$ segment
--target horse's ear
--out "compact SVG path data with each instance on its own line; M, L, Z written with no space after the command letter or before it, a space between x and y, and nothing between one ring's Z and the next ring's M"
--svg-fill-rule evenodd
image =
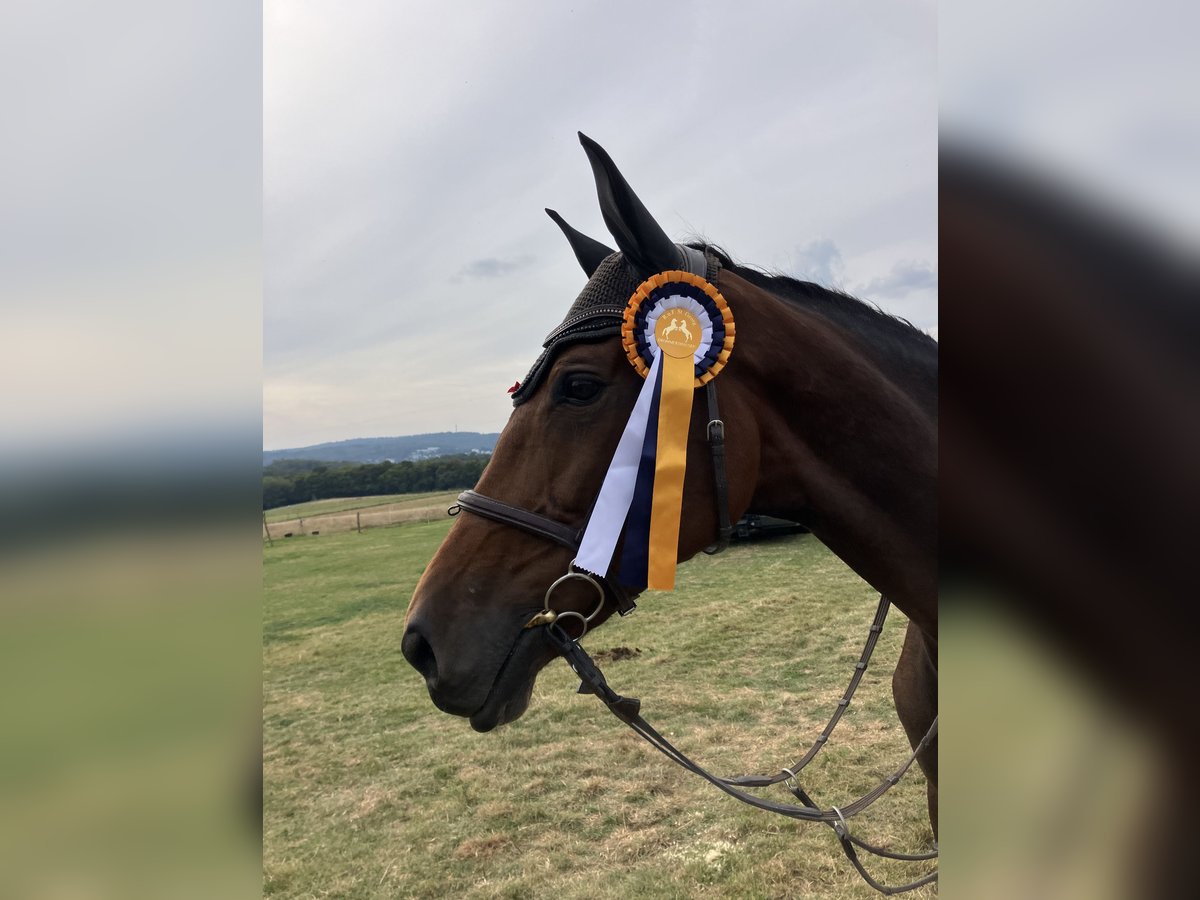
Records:
M621 251L643 275L648 276L666 270L680 268L682 263L679 250L654 219L630 187L609 156L598 144L580 132L579 137L591 164L596 183L600 207L606 224Z
M583 234L572 227L554 210L548 208L544 210L559 227L566 237L579 263L588 277L592 276L602 261L615 252L605 245Z

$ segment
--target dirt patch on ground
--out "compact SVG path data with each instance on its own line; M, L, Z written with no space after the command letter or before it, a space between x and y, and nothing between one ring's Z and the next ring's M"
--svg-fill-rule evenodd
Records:
M511 845L511 841L507 835L501 834L493 834L487 836L472 838L462 842L454 851L455 857L459 859L468 859L472 858L489 857L505 849Z
M632 658L641 654L640 648L618 647L608 649L600 650L591 654L594 659L598 662L614 662Z

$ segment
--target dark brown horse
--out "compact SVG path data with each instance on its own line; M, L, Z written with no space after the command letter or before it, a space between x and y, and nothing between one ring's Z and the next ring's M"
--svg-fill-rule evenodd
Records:
M619 253L580 234L558 219L590 281L515 396L516 408L476 489L482 494L580 529L585 524L641 383L625 356L615 329L623 304L645 278L660 271L684 268L698 258L733 310L737 325L737 346L718 381L728 452L728 511L733 521L749 511L801 521L854 571L903 611L911 620L893 683L895 706L914 746L937 715L937 344L919 330L848 296L815 285L740 267L712 246L680 247L666 237L600 146L581 136L595 175L601 208ZM522 715L538 671L557 654L540 630L522 627L541 609L547 587L567 570L574 553L534 534L477 516L460 515L420 581L408 611L402 652L424 676L434 704L485 732ZM707 411L699 400L693 406L678 555L682 562L713 543L717 530L713 465L706 443ZM555 597L556 608L589 612L597 600L586 584L568 584ZM928 778L931 820L936 831L937 741L918 759ZM615 598L610 595L593 628L613 612Z

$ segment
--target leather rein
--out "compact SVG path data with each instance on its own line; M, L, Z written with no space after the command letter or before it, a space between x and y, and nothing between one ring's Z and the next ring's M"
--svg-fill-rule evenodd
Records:
M865 672L891 604L882 594L860 658L847 688L823 731L798 761L774 775L748 775L726 778L710 773L679 750L640 715L640 700L620 695L610 687L599 667L579 643L610 597L622 617L634 611L635 603L625 590L606 577L597 577L572 566L546 590L544 608L527 622L524 628L545 627L545 634L581 680L578 693L597 695L614 715L672 761L748 805L797 820L824 823L833 829L845 854L862 878L873 888L886 895L899 894L938 880L937 870L907 884L887 886L874 879L863 866L856 850L895 860L924 861L938 858L938 848L925 853L905 854L869 844L851 833L846 821L865 810L896 785L937 734L937 716L906 762L877 786L849 804L823 809L799 783L797 776L821 751L849 704ZM535 512L469 490L462 492L448 512L452 517L463 510L578 551L583 531ZM708 418L707 435L713 464L719 538L704 552L714 554L728 547L733 531L729 516L724 424L719 415L715 381L707 383ZM552 609L554 590L573 579L590 583L598 593L598 603L589 614ZM783 783L801 805L771 801L742 790L770 786ZM577 619L583 628L578 636L571 636L562 625L567 618Z

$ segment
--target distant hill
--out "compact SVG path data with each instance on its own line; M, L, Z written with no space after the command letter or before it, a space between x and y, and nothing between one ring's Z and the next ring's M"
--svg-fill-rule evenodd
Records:
M371 438L360 438L296 448L263 451L263 466L282 459L350 463L375 463L389 460L396 462L467 453L491 453L499 435L471 432L445 432L417 435Z

